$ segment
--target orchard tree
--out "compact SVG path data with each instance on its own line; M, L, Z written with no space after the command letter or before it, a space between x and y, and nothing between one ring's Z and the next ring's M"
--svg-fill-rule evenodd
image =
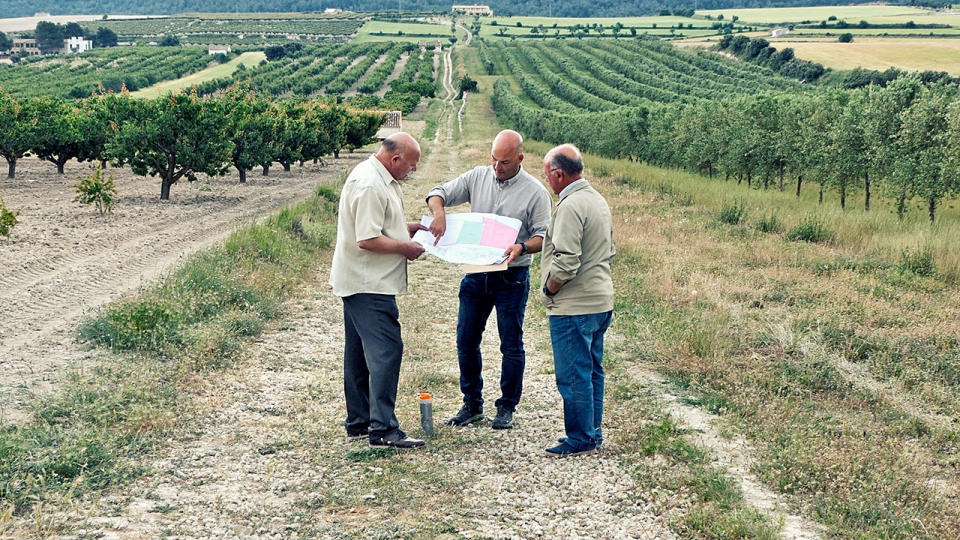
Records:
M303 120L306 134L301 149L301 160L311 160L316 161L320 160L325 156L334 153L336 149L336 142L345 134L349 114L343 106L328 106L314 101L305 103Z
M26 121L25 117L26 113L23 109L23 104L14 99L9 93L1 93L0 98L0 153L6 160L8 164L8 178L15 178L16 164L18 160L28 154L33 144L33 138L37 128L34 123Z
M228 121L227 136L233 143L233 150L229 161L237 169L241 184L246 181L247 172L256 166L263 166L272 162L278 154L278 148L275 139L277 119L272 113L272 105L267 97L250 89L248 84L229 87L221 100Z
M123 122L107 145L107 151L113 165L118 166L129 163L133 172L141 176L158 176L162 179L160 200L168 200L171 186L184 176L190 181L195 181L197 172L220 177L229 167L233 145L228 135L228 121L217 100L200 98L195 94L175 93L152 100L132 100L129 118Z
M947 166L950 154L948 112L951 103L956 97L956 88L943 85L924 85L910 107L900 112L902 126L898 135L900 154L897 165L911 173L909 190L926 202L929 220L934 222L937 208L942 200L956 193L957 189L953 182Z
M125 92L120 93L106 92L102 86L99 94L84 100L79 114L86 116L83 120L86 126L85 131L87 142L78 160L82 162L87 161L96 161L100 163L101 168L105 168L109 158L106 149L107 142L118 130L123 121L129 118L133 107L129 93Z
M275 161L279 162L283 167L285 171L289 172L292 163L303 159L302 151L310 135L307 131L304 119L308 105L304 102L290 100L279 102L276 108L277 112L277 125L275 142L278 150ZM264 174L266 175L267 169L265 165Z
M367 145L373 142L377 133L380 128L386 121L386 114L363 111L352 111L348 115L345 130L345 134L342 145L335 149L335 156L339 157L340 150L346 149L351 152L356 149Z
M32 141L31 152L39 158L56 165L58 174L63 175L65 162L78 157L85 152L83 148L86 143L86 134L81 123L81 117L77 112L73 104L58 98L36 98L24 103L24 110L26 114L26 121L31 122L37 127Z
M912 136L904 138L902 131L904 117L901 113L909 109L921 91L921 83L914 77L900 77L893 81L884 90L873 86L869 88L864 113L865 138L869 141L868 152L870 158L871 170L877 171L877 179L883 192L894 199L898 217L902 219L906 211L907 202L913 195L914 162L904 158L904 145L912 145L915 141Z

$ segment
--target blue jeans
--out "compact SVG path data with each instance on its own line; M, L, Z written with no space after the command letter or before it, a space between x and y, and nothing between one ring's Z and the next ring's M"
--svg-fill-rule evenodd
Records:
M502 358L501 371L501 398L496 401L496 406L515 411L521 396L525 357L522 328L529 291L529 267L514 267L501 272L492 272L466 275L461 282L459 294L459 310L457 330L457 347L460 372L460 383L464 404L481 411L483 403L482 392L483 386L481 348L482 335L492 310L496 308Z
M364 293L343 297L345 337L344 344L344 390L347 414L344 424L348 434L353 435L368 431L371 439L388 436L399 430L399 423L395 411L403 347L398 307L394 296L390 295Z
M604 387L604 374L602 363L604 335L612 320L612 310L604 313L548 317L549 321L557 385L563 401L564 423L567 443L579 450L592 450L603 441L601 428L603 409Z

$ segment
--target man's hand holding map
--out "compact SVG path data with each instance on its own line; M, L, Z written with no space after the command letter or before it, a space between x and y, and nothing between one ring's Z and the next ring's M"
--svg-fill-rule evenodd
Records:
M413 240L421 245L430 253L447 262L468 265L497 265L504 262L507 257L504 252L515 243L521 224L520 220L493 214L477 213L446 214L446 231L439 241L427 231L421 230L414 235ZM420 222L428 228L432 221L432 217L424 216Z

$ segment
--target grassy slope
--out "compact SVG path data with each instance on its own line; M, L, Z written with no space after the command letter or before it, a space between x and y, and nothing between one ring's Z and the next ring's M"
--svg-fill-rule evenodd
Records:
M262 51L244 52L226 64L220 64L172 81L166 81L130 94L135 97L154 98L169 92L174 92L210 80L230 76L241 62L247 66L253 66L265 59L265 55Z

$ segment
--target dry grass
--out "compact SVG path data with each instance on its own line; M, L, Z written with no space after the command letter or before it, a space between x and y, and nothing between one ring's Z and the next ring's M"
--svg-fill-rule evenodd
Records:
M922 244L946 249L954 226L910 229L883 212L853 216L803 207L808 204L741 188L749 209L744 225L728 225L720 222L721 190L729 201L735 186L637 165L588 158L587 164L608 175L594 180L614 210L620 260L616 267L620 332L625 334L624 354L653 365L673 378L690 399L738 426L759 449L754 471L775 491L781 493L837 537L944 538L960 535L960 508L954 499L959 484L960 361L957 357L959 292L935 276L917 275L889 255L898 246ZM785 231L805 212L816 212L834 233L831 243L788 242L782 234L760 233L754 226L761 210L781 214Z
M960 75L960 42L952 39L916 39L865 37L855 37L853 43L839 43L835 37L821 40L796 41L791 38L771 40L772 45L780 49L789 47L794 49L798 57L822 64L831 68L845 70L861 67L883 71L888 68L893 67L909 71L922 71L926 70L945 71L954 75Z
M697 10L697 16L711 15L715 19L722 14L728 22L734 16L738 16L740 24L762 23L771 24L808 21L819 22L832 16L855 24L861 20L876 24L902 24L912 20L918 24L954 24L956 16L947 13L905 6L885 5L867 5L853 6L827 6L788 8L768 8L758 9L736 8L717 10Z

